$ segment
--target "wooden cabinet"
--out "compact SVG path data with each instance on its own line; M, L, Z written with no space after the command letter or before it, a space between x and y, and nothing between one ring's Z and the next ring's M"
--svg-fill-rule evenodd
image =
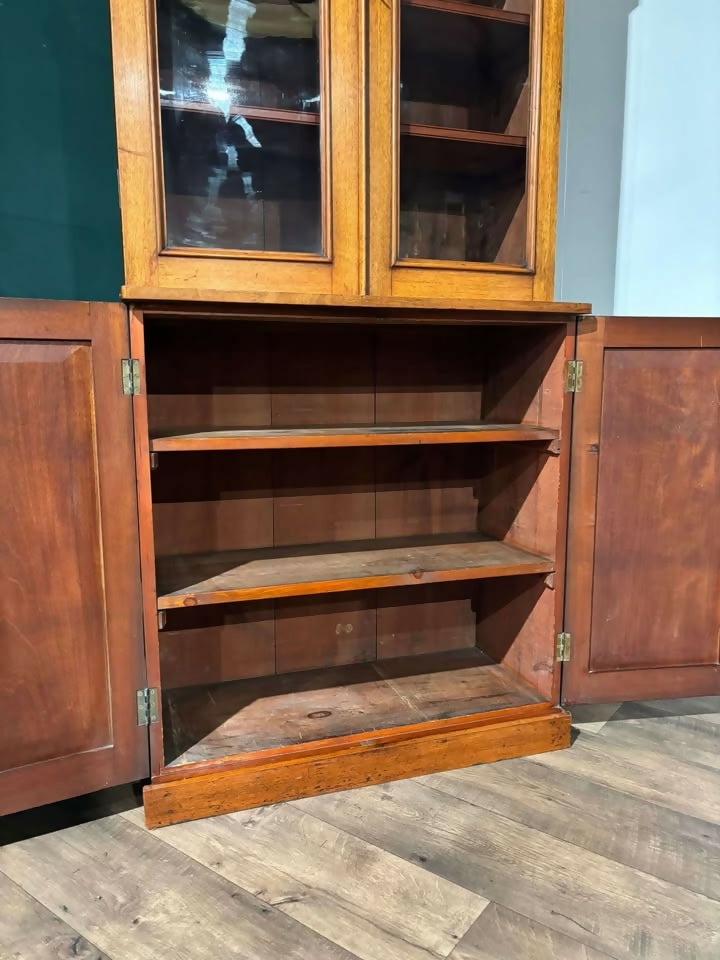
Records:
M129 401L118 387L119 366L129 349L125 310L120 305L3 301L0 311L0 404L4 413L0 430L0 578L4 587L0 623L0 703L0 815L139 778L149 771L146 730L137 726L136 691L146 686L141 616L136 496L133 478L132 422Z
M126 294L131 299L166 297L213 301L261 293L265 298L402 297L522 301L552 299L563 0L313 0L301 3L260 0L111 0Z
M568 745L569 717L559 706L560 669L554 652L563 610L564 527L571 397L565 391L566 361L573 355L575 318L566 314L458 311L450 317L395 309L285 307L282 311L182 306L181 310L147 304L132 311L132 343L144 375L135 407L149 685L161 690L162 716L151 727L153 783L146 791L146 816L151 825Z
M0 736L3 813L153 774L145 795L147 822L156 825L297 797L563 747L569 743L569 717L560 703L720 694L717 516L720 499L718 380L720 341L714 320L577 319L561 307L498 311L352 307L155 304L122 307L7 301L0 310L0 394L8 416L2 429L3 539L2 695L8 717ZM154 691L158 712L138 727L137 694ZM135 359L135 374L123 388L122 359Z

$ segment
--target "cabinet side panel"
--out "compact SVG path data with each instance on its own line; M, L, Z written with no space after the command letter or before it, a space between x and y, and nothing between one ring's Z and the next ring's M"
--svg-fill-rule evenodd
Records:
M107 675L105 608L100 531L91 354L88 343L6 341L0 345L0 407L9 414L3 418L0 487L3 505L2 538L0 548L3 587L2 676L0 686L5 716L11 719L0 732L0 770L98 748L111 740L110 708Z
M718 443L720 379L720 349L610 349L605 352L603 398L600 440L590 670L601 671L717 663L720 620L720 450Z

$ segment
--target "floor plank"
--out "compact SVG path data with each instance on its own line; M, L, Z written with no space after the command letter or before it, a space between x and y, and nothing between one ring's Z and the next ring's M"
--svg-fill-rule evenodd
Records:
M233 883L366 960L426 960L431 957L446 957L487 905L487 900L396 856L285 804L164 828L155 835ZM126 815L134 822L142 822L141 810Z
M580 942L496 904L490 904L452 953L451 960L609 960L609 955L598 951Z
M709 722L701 715L673 715L657 711L647 705L639 703L627 703L620 707L610 720L599 732L604 736L612 738L613 742L641 749L655 751L667 757L676 757L685 761L720 770L720 724Z
M0 873L0 957L4 960L60 960L64 958L76 958L80 960L110 960L107 956L70 926L52 913L8 878Z
M720 903L531 829L516 822L486 811L479 815L477 808L415 780L295 802L304 810L406 859L424 864L425 868L550 928L618 958L653 960L692 956L694 960L716 960L720 949Z
M320 937L287 916L255 898L154 837L118 816L10 845L0 851L0 869L27 892L116 960L157 960L165 957L179 960L271 960L279 958L330 960L351 960L352 954Z
M581 734L569 751L558 751L532 758L537 762L554 769L573 773L628 794L713 823L720 823L720 772L684 761L675 757L669 762L665 754L614 741L603 735Z
M611 703L607 704L596 704L573 706L569 708L571 713L573 726L583 731L595 733L599 732L619 709L621 705L620 703Z
M720 826L625 794L571 773L546 767L530 760L519 759L429 776L421 780L440 791L611 859L720 901Z
M0 827L0 960L281 960L627 960L718 960L720 953L720 776L715 751L720 723L720 697L603 706L574 711L578 737L572 749L177 826L150 834L143 829L132 791L88 797L5 818Z
M720 724L720 696L708 697L684 698L626 703L625 707L636 707L643 710L647 715L670 716L679 718L695 716L700 717L707 722Z

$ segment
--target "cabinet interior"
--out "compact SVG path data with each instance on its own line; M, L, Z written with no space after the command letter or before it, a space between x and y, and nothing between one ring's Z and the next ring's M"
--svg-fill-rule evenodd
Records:
M563 324L434 326L233 321L164 318L145 320L148 415L153 456L152 491L158 603L164 623L159 634L166 764L196 762L521 707L548 701L553 688L555 595L553 587L560 483L559 450L565 329Z

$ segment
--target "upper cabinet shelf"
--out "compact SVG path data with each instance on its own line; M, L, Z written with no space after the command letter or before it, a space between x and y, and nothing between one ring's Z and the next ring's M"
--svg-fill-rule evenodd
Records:
M242 117L248 120L256 119L290 123L298 123L318 125L320 121L319 113L270 107L261 107L243 104L232 104L227 111L232 118ZM175 110L190 111L215 115L223 115L223 109L216 104L208 102L163 97L161 101L161 107Z
M530 21L530 14L506 9L501 5L491 3L484 5L463 0L402 0L404 6L428 9L450 14L458 14L502 22L515 23L529 25ZM531 3L526 4L529 8Z
M309 0L111 0L126 296L165 300L194 297L200 289L208 299L241 301L252 294L293 297L310 304L318 297L488 301L543 302L552 301L563 0L369 0L369 16L363 16L364 0L331 0Z

